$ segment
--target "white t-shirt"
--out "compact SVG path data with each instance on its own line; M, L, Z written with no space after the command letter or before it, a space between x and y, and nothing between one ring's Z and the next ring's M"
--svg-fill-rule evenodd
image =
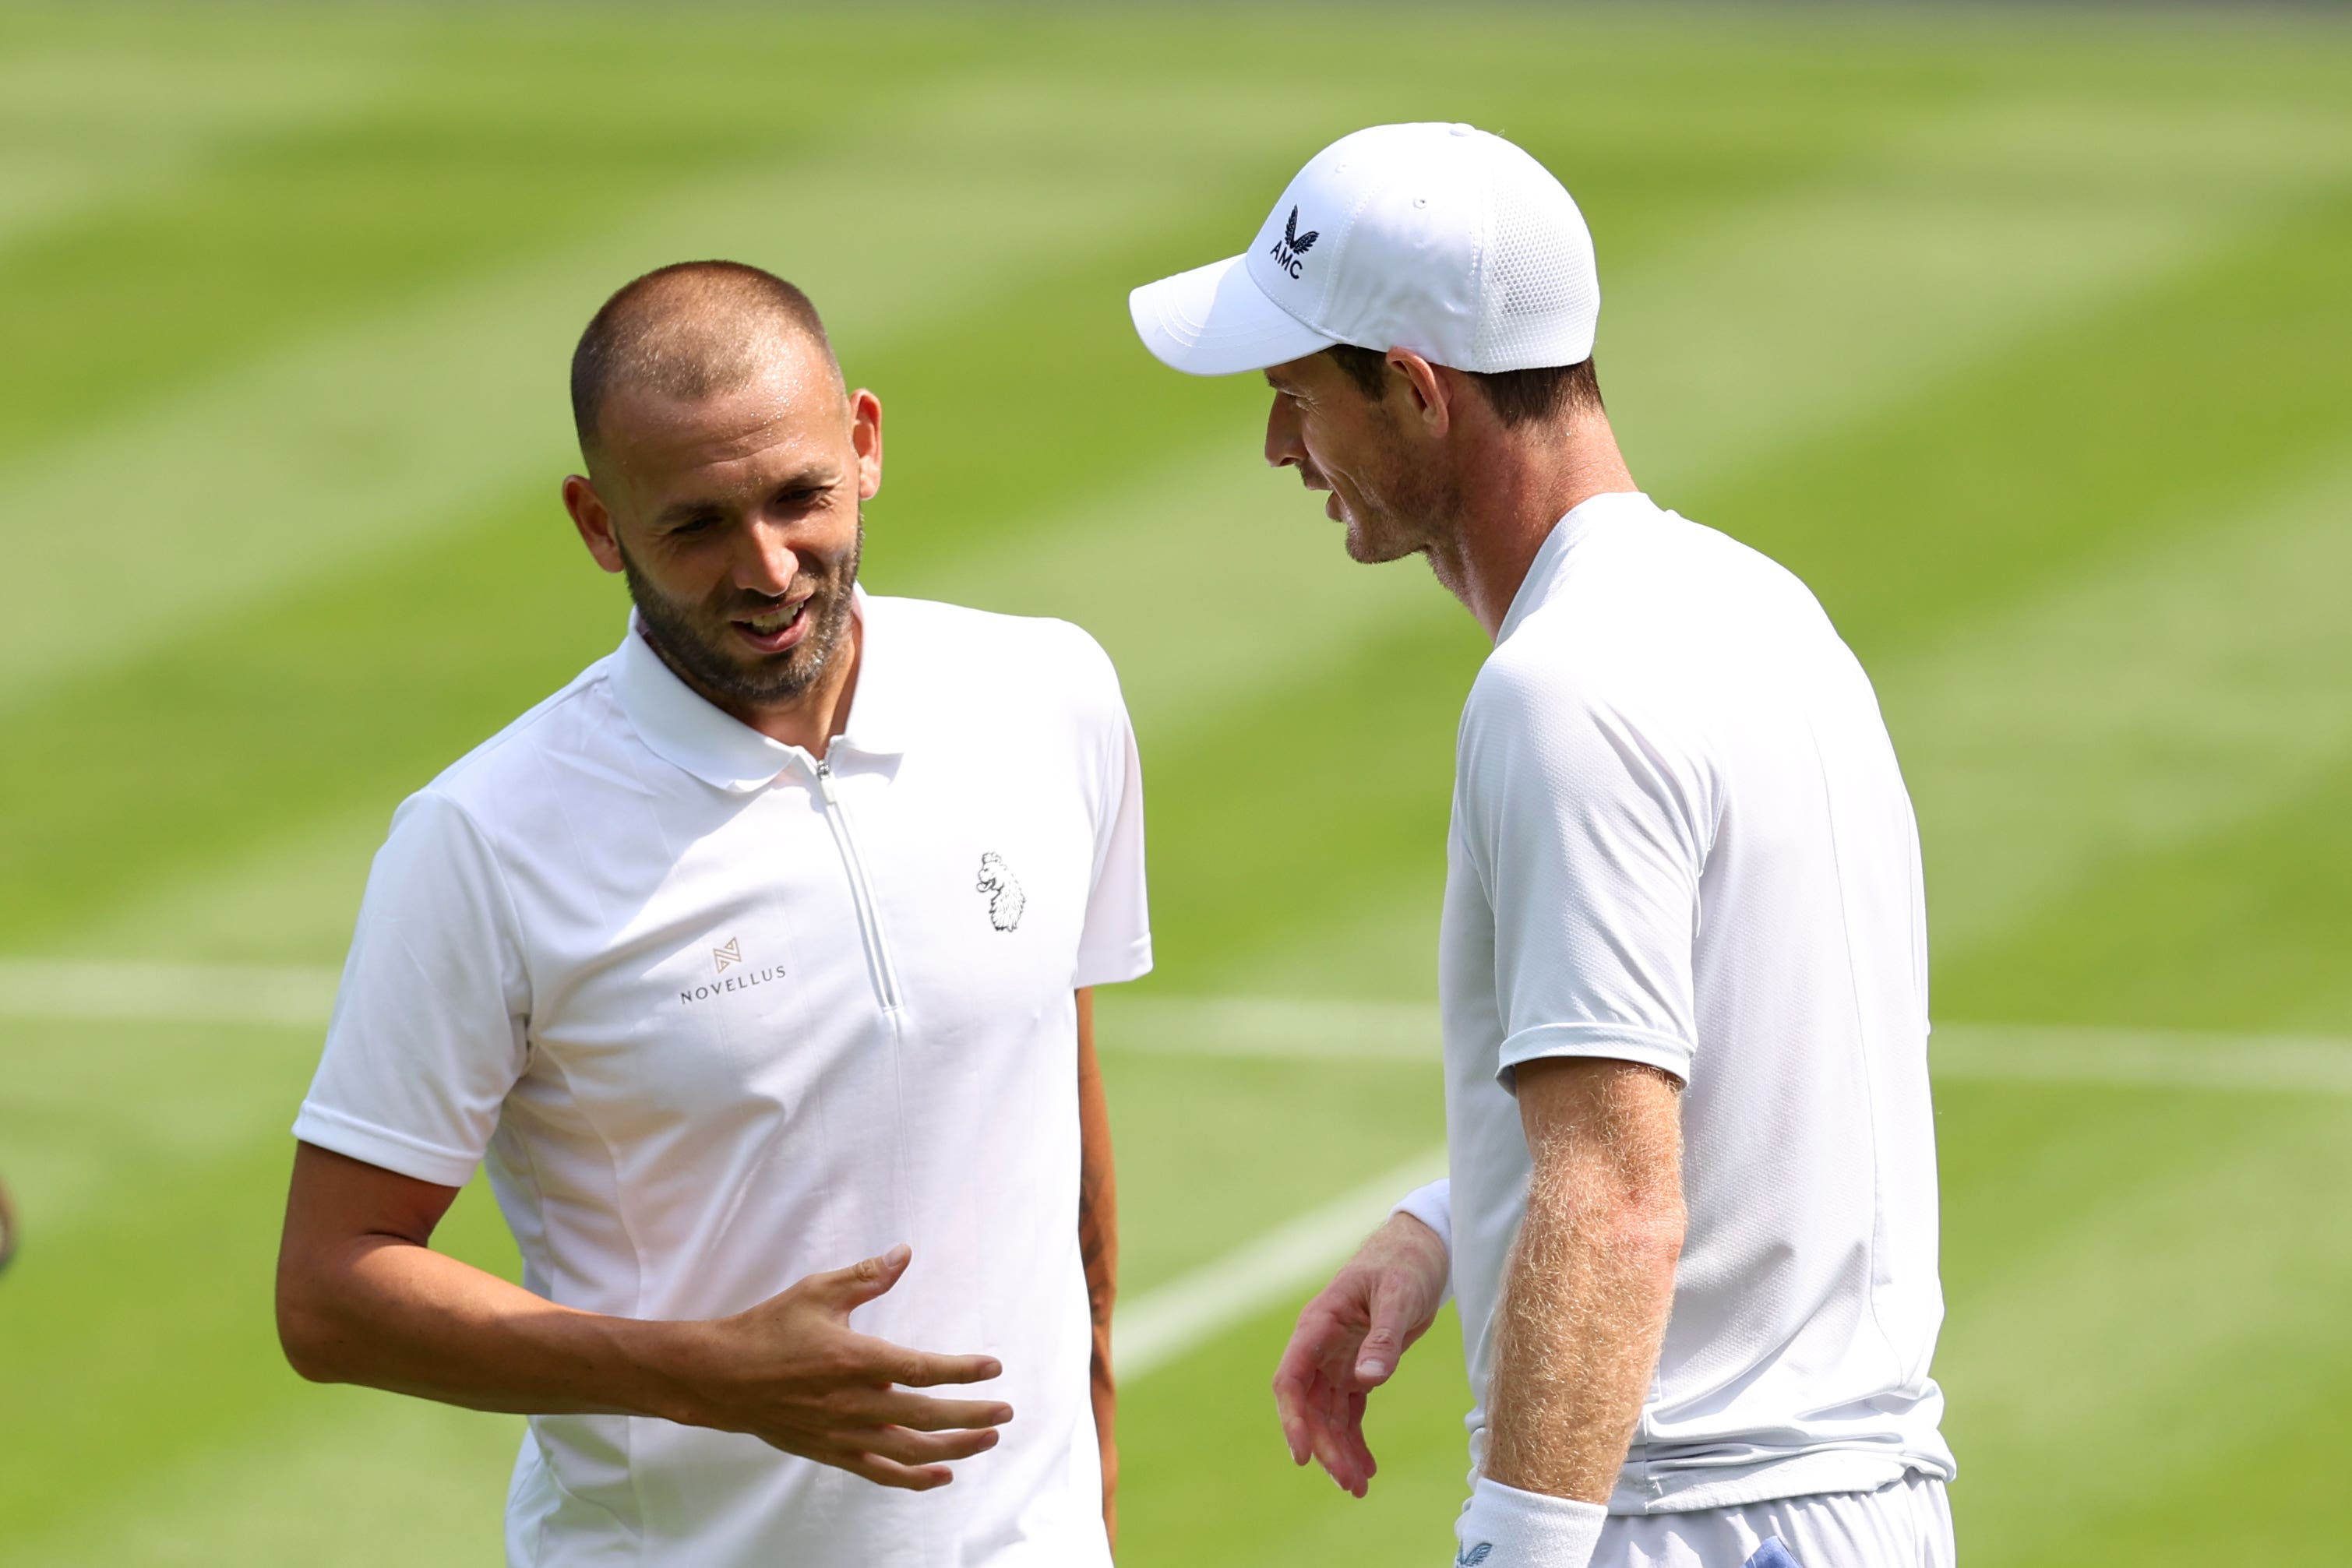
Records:
M1708 1508L1782 1496L1875 1488L1909 1471L1948 1479L1954 1465L1937 1430L1943 1399L1927 1369L1941 1319L1923 901L1916 821L1870 685L1810 591L1769 559L1629 493L1591 498L1557 524L1515 600L1461 719L1440 966L1447 1072L1453 1270L1476 1406L1469 1418L1474 1465L1484 1457L1486 1393L1495 1368L1495 1313L1531 1167L1511 1082L1517 1062L1583 1055L1649 1063L1681 1077L1687 1228L1663 1354L1611 1508L1621 1514Z
M373 870L319 1072L294 1129L300 1139L425 1181L457 1186L484 1161L533 1291L562 1305L641 1319L702 1319L743 1310L807 1276L910 1243L914 1260L896 1290L854 1314L853 1327L917 1349L999 1357L1003 1376L969 1391L1015 1408L998 1448L958 1465L956 1484L923 1495L887 1489L740 1437L642 1417L533 1416L509 1497L508 1556L516 1564L856 1563L862 1568L1108 1568L1089 1387L1090 1320L1076 1230L1079 1161L1074 988L1135 978L1150 968L1139 762L1113 670L1096 643L1069 624L860 594L863 652L850 718L820 778L809 757L740 725L687 688L636 635L402 805Z

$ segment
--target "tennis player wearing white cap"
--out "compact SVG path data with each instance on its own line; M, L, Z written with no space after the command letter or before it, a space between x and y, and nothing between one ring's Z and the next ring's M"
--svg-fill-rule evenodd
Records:
M1318 153L1285 190L1245 254L1134 291L1134 324L1159 359L1195 374L1264 371L1274 391L1265 455L1322 492L1359 562L1422 555L1496 641L1462 715L1440 956L1451 1176L1411 1197L1302 1313L1274 1384L1290 1451L1361 1496L1375 1469L1360 1427L1366 1398L1433 1320L1449 1287L1458 1300L1472 1385L1472 1494L1457 1521L1458 1563L1512 1568L1945 1565L1952 1559L1940 1395L1927 1370L1941 1316L1920 870L1913 813L1870 685L1811 593L1789 572L1723 535L1660 509L1637 490L1616 447L1591 363L1600 298L1590 233L1568 192L1518 147L1464 125L1366 129Z

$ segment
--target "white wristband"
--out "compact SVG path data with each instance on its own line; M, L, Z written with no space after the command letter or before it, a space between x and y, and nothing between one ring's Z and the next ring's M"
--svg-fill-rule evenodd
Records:
M1481 1477L1454 1528L1460 1549L1454 1562L1461 1568L1588 1568L1608 1515L1601 1505L1524 1491Z
M1391 1212L1410 1215L1431 1228L1444 1244L1450 1258L1451 1249L1450 1199L1450 1178L1441 1178L1412 1192L1392 1208Z

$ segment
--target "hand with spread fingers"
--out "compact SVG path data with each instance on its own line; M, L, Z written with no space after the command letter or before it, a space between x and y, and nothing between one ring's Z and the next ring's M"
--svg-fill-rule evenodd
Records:
M1293 1463L1319 1462L1339 1486L1361 1499L1378 1468L1363 1436L1362 1419L1370 1393L1391 1376L1403 1353L1428 1330L1444 1301L1450 1266L1445 1244L1427 1224L1399 1213L1370 1237L1326 1288L1304 1307L1272 1384Z
M941 1400L911 1390L987 1381L1002 1375L1003 1366L991 1356L931 1354L854 1332L847 1326L850 1312L885 1294L903 1277L911 1255L904 1246L845 1269L812 1275L742 1313L709 1322L706 1369L697 1379L691 1417L697 1424L753 1435L778 1449L849 1471L881 1485L925 1491L952 1479L948 1464L992 1449L1013 1411L1001 1400Z
M627 1415L747 1435L785 1453L843 1469L881 1486L927 1491L954 1479L949 1466L995 1448L1013 1409L1001 1398L941 1399L918 1390L990 1382L1006 1372L995 1355L929 1354L855 1331L850 1315L903 1283L914 1257L906 1244L841 1269L811 1274L732 1315L696 1319L638 1319L565 1307L430 1247L429 1239L458 1193L305 1145L299 1145L278 1275L278 1325L290 1363L306 1378L388 1388L473 1408L539 1415Z

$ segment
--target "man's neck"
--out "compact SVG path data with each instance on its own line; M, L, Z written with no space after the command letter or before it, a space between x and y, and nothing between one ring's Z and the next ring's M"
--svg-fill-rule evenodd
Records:
M1492 639L1496 638L1538 554L1561 517L1593 496L1637 490L1604 414L1580 415L1564 428L1538 436L1512 437L1487 460L1474 464L1463 482L1459 509L1450 540L1428 552L1439 581L1462 601Z
M820 759L825 756L830 741L845 730L862 661L862 617L852 614L840 645L814 687L787 702L753 706L710 689L672 657L657 640L639 628L646 643L679 680L714 706L766 737L797 747Z

